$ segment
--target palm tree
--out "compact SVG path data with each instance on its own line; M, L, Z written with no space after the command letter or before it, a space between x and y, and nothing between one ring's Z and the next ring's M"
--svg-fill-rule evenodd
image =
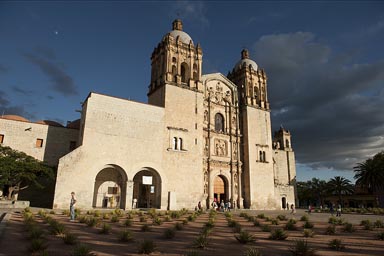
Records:
M355 174L354 178L356 179L356 184L368 189L369 192L373 193L378 191L384 188L384 150L373 157L368 159L362 163L358 163L354 168Z
M354 168L355 174L354 178L356 179L356 185L360 185L362 187L367 189L371 193L377 195L378 203L381 207L384 203L384 198L383 194L384 190L384 151L378 153L373 157L368 159L361 163L358 163Z
M351 182L351 181L345 178L340 176L336 176L328 181L328 185L329 191L333 194L337 194L339 198L339 203L343 205L342 196L342 195L346 195L351 194L354 192L354 187Z

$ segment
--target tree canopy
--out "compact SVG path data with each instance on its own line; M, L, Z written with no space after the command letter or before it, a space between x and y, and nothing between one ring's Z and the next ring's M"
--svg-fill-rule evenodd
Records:
M42 177L53 179L54 177L54 168L49 166L43 162L36 159L22 152L13 149L9 147L0 145L0 189L9 189L4 194L8 196L8 199L10 199L17 195L19 191L26 188L30 185L34 184L39 188L43 187L39 182L39 178Z
M356 179L356 184L368 189L371 193L372 192L384 191L384 151L378 153L373 157L368 159L361 163L358 163L354 168L355 174L354 178Z

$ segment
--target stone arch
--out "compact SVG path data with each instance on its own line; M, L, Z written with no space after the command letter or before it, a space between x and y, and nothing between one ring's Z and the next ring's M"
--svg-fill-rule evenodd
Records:
M160 176L158 172L153 168L145 167L136 173L133 178L133 202L136 202L137 205L132 206L135 208L154 208L161 209L161 201L162 181ZM143 184L143 176L152 177L147 179L150 180L151 178L151 184Z
M229 182L226 176L219 174L214 177L213 184L213 194L214 200L215 198L217 202L221 202L221 200L224 200L224 202L228 201L230 197L229 192Z
M116 208L126 209L126 203L127 181L128 179L125 171L121 167L117 165L110 164L103 167L98 173L95 178L94 188L93 203L93 207Z
M220 132L224 132L225 126L225 121L224 116L220 113L216 113L215 116L215 131Z

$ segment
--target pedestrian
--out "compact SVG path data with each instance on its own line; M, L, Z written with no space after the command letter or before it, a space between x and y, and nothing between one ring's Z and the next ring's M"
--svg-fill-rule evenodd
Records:
M334 207L332 203L330 206L330 212L333 217L334 211Z
M289 211L290 207L289 208L289 203L287 201L286 206L287 211Z
M71 192L70 208L70 221L75 221L75 205L77 201L75 197L75 192Z
M308 209L308 214L311 214L312 208L311 204L309 204Z
M232 210L231 209L231 203L232 202L228 201L228 211Z
M291 204L291 214L295 214L296 212L294 204Z
M200 211L202 206L201 205L201 201L199 201L198 204L198 208Z
M336 211L336 215L337 217L341 217L341 204L338 204L337 210Z

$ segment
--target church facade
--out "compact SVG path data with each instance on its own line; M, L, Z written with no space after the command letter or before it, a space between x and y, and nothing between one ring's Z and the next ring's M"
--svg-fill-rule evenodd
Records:
M202 75L203 52L199 44L195 45L190 36L183 31L181 20L175 20L171 31L164 36L153 52L151 58L151 79L148 92L148 104L141 103L91 92L83 104L76 148L59 159L53 208L67 208L70 192L75 190L79 208L106 207L129 209L137 207L167 209L194 208L199 201L206 207L211 207L212 202L230 201L233 207L257 209L283 209L288 204L295 204L296 199L295 186L296 174L294 153L291 146L291 133L283 128L273 134L271 130L270 105L268 99L266 73L250 58L247 50L242 51L241 58L227 76L218 73Z

